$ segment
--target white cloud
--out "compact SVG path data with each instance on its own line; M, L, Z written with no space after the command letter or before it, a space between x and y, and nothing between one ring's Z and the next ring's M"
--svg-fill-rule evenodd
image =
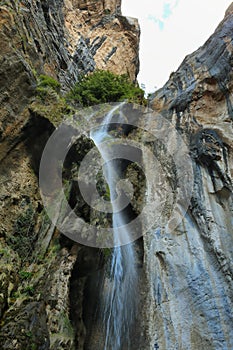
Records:
M155 86L160 87L165 83L172 71L176 70L186 55L194 51L205 42L215 29L224 16L225 11L231 3L231 0L214 1L214 6L212 0L145 0L141 1L129 0L122 0L122 10L124 15L139 18L141 28L140 61L141 68L138 78L140 82L146 84L148 92L154 90Z

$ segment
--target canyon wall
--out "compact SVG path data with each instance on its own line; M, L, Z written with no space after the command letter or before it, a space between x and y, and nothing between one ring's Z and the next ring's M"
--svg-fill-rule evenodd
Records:
M233 76L232 63L233 52L232 48L233 6L231 5L226 12L225 18L205 44L192 54L186 57L176 72L172 73L167 83L151 96L150 104L156 112L171 121L189 147L193 170L193 183L187 184L190 194L190 205L180 224L172 231L161 226L144 236L144 244L145 252L144 259L149 288L146 293L145 314L147 333L151 339L146 348L151 350L155 344L160 349L227 349L233 348L232 335L232 282L233 272L232 268L233 210L232 202L233 150L232 80ZM183 172L181 181L185 181L185 163ZM175 173L170 172L169 176L174 178Z
M85 248L65 238L51 223L43 207L39 191L38 172L42 152L46 142L55 128L57 115L61 119L66 118L69 113L63 99L53 92L42 104L38 98L37 85L39 75L44 74L60 81L62 93L66 93L81 76L96 69L107 69L117 73L128 74L131 80L135 81L139 66L138 53L140 32L137 20L121 16L121 1L42 0L44 1L26 0L15 1L7 0L0 3L0 98L1 102L0 117L0 173L1 183L0 244L1 268L0 291L0 308L1 328L0 337L1 349L67 349L82 348L86 333L82 318L82 308L83 292L87 275L101 266L104 254L97 249ZM90 148L90 141L84 138L79 144L79 153L85 155L85 149ZM78 330L74 329L72 320L81 319ZM78 291L73 301L73 290ZM82 272L77 271L77 267L82 266ZM82 277L76 282L76 274ZM71 310L71 298L74 304Z

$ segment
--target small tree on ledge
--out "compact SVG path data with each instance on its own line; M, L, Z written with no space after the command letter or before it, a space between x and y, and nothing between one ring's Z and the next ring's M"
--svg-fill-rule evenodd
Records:
M98 104L111 102L115 102L127 100L129 102L134 102L140 104L145 104L144 91L139 87L132 83L129 79L127 75L117 75L109 71L98 70L88 75L84 76L78 81L67 95L67 99L69 102L73 102L82 106L88 106Z

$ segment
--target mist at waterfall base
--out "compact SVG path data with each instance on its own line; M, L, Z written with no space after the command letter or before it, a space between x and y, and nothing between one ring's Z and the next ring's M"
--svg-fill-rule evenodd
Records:
M103 288L103 298L101 301L101 316L105 335L104 350L119 350L125 348L130 349L131 340L130 333L130 327L132 326L136 311L137 276L134 247L132 243L122 246L121 247L120 236L118 233L119 228L123 230L123 234L130 240L129 234L125 225L125 219L122 213L119 209L116 203L116 185L119 179L119 170L114 166L114 162L108 161L108 153L107 148L102 146L102 143L108 141L110 150L113 139L108 132L109 123L114 113L119 107L118 105L113 107L111 111L106 115L102 125L96 130L92 131L90 135L105 162L103 172L110 191L110 199L113 211L112 216L112 223L115 247L113 249L112 256L107 267L109 274L105 278L105 282Z

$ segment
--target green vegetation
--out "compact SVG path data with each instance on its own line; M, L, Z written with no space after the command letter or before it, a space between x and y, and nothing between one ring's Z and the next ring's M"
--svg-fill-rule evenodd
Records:
M109 185L106 183L106 187L105 185L106 190L104 194L104 200L109 201L111 201L111 197Z
M31 331L27 331L25 334L28 338L32 338L32 332Z
M103 255L105 260L107 260L112 254L112 249L108 248L101 248L101 251Z
M49 119L55 126L59 125L62 121L74 112L73 106L85 107L103 103L125 101L140 104L146 104L146 100L144 97L144 91L134 83L132 83L127 75L117 75L108 71L96 70L96 71L86 76L82 76L79 80L65 97L60 93L61 85L56 79L46 75L42 75L36 76L37 81L36 96L30 107L31 111L38 115Z
M62 326L61 326L63 334L68 336L69 338L73 338L74 334L74 330L70 320L68 316L67 316L64 311L61 315L61 318Z
M43 89L50 88L58 93L60 92L61 85L58 81L51 77L46 75L40 75L38 78L37 92L39 89L39 91Z
M12 247L19 255L23 260L24 261L28 259L29 259L33 250L33 245L35 238L34 225L35 227L35 214L33 209L31 205L29 205L27 209L21 214L18 217L15 223L14 228L14 233L9 239L9 243Z
M32 276L32 272L23 271L23 270L19 272L20 279L23 280L29 280Z
M26 286L25 289L24 287L22 292L29 296L33 296L35 292L35 290L33 286L29 285L30 286Z
M58 237L57 237L53 239L51 243L52 243L51 246L51 252L56 254L57 253L60 251L61 247L60 242Z
M67 101L74 102L82 106L88 106L102 103L115 102L127 100L129 102L133 102L141 104L145 103L144 95L144 91L130 81L127 75L117 75L108 71L96 70L96 71L88 75L82 77L75 85L67 96Z
M96 187L101 197L103 197L104 200L109 201L111 200L110 191L109 185L107 184L102 172L103 171L99 171L96 176L97 184L96 182Z
M47 118L55 125L59 125L63 119L69 115L72 109L67 103L64 97L61 96L60 91L61 85L58 81L51 77L46 75L39 75L37 78L37 86L36 90L37 94L36 99L31 103L30 109L36 114L43 117Z
M25 287L24 283L22 286L21 284L18 290L13 292L11 295L10 303L13 304L14 304L16 300L28 300L35 295L35 288L31 285L26 285Z

